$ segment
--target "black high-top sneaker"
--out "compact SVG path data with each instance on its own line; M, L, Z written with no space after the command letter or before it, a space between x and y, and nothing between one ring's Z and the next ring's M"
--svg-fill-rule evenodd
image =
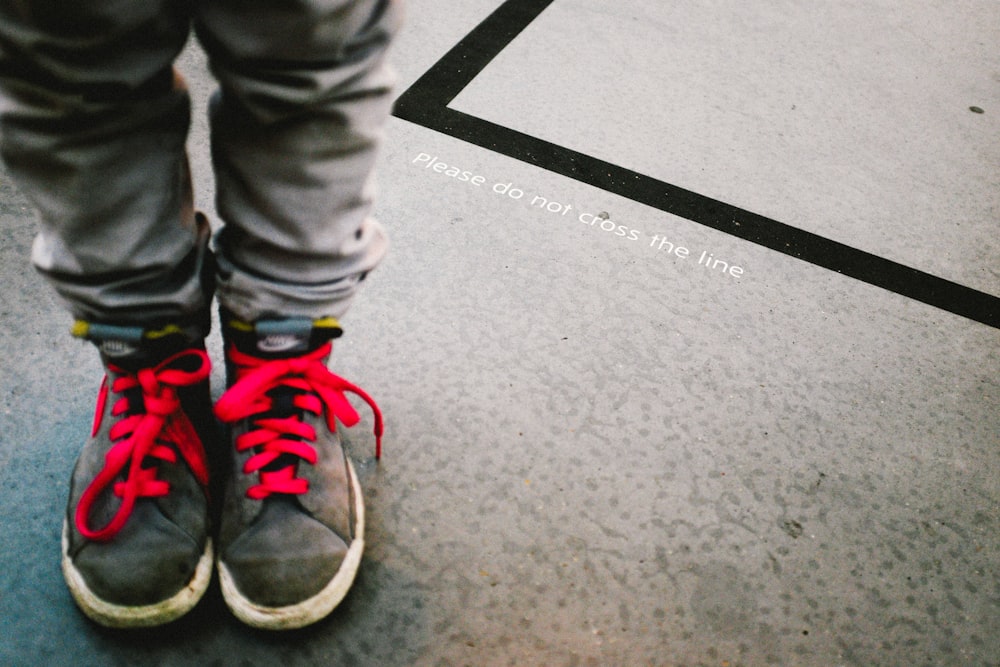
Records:
M237 617L250 626L267 629L289 629L302 627L324 618L340 603L354 580L362 557L364 533L364 505L359 481L337 435L337 420L352 427L360 418L345 397L345 391L360 396L375 413L376 456L380 455L381 415L374 401L361 389L330 372L327 366L333 339L342 333L334 319L311 320L307 319L262 320L250 325L222 312L229 388L215 406L216 415L231 426L234 458L226 486L219 536L218 570L224 599Z
M92 431L80 454L72 476L62 543L62 567L70 592L83 613L104 626L124 628L152 626L170 622L193 608L209 585L213 558L207 495L209 468L202 438L211 438L214 430L209 389L210 362L200 333L174 326L153 330L76 322L74 334L97 344L107 372L99 392Z

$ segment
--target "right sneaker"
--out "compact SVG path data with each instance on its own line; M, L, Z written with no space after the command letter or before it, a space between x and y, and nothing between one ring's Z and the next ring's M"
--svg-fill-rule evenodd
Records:
M202 438L212 431L211 402L208 383L210 364L201 337L173 326L154 331L78 322L73 333L97 344L107 371L98 396L91 436L84 446L72 474L62 541L62 569L73 599L87 616L103 626L119 628L155 626L173 621L194 607L210 584L213 557L207 491L209 466Z
M231 428L233 458L226 485L218 541L218 569L223 598L236 617L252 627L275 630L299 628L322 619L332 611L346 595L358 570L364 546L364 506L360 484L336 430L338 421L350 427L360 420L344 393L358 394L375 412L376 458L382 429L381 415L373 400L358 387L331 373L327 367L332 341L341 332L335 320L284 319L245 323L222 313L229 387L215 406L216 415Z

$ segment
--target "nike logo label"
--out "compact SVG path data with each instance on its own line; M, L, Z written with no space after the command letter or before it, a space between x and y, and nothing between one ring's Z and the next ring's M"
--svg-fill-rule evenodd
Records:
M307 348L307 339L301 336L290 334L271 334L259 339L257 344L258 350L268 353L274 353L304 350Z
M138 351L138 347L128 342L117 340L105 340L100 343L100 349L107 357L114 358L118 358L132 354Z

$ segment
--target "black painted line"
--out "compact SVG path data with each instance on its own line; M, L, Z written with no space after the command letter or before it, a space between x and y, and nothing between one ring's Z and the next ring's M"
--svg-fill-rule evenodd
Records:
M1000 298L745 210L607 162L449 108L448 104L554 0L508 0L474 29L397 99L394 116L550 171L841 274L995 328L1000 328Z

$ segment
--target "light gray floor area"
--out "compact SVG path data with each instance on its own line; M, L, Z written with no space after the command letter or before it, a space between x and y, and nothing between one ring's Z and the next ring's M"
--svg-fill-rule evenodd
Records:
M1000 665L1000 384L999 331L394 118L380 164L378 215L392 233L393 249L348 316L333 368L372 392L388 417L384 458L375 465L369 419L349 435L368 502L368 549L356 587L331 618L308 630L276 635L248 630L228 615L215 588L191 616L160 630L126 634L97 629L76 611L58 572L59 532L69 471L89 424L101 369L91 349L68 338L68 319L26 263L34 225L27 203L0 173L0 386L0 509L5 544L0 553L0 664L151 665ZM558 0L456 99L455 108L984 291L1000 295L1000 8L986 1L895 3L870 0L809 9L781 0L754 3ZM501 3L413 0L395 57L402 90ZM198 103L190 144L202 208L212 211L203 106L212 83L195 48L180 63ZM484 177L479 186L427 168L427 156ZM735 276L696 263L703 251L743 270ZM613 220L612 232L579 220Z
M994 2L921 0L905 4L884 0L825 6L771 0L748 3L641 0L616 5L598 0L557 0L456 99L452 107L879 255L994 294L1000 286L998 216L1000 212L1000 113L976 114L969 107L995 109L1000 102L1000 10Z

